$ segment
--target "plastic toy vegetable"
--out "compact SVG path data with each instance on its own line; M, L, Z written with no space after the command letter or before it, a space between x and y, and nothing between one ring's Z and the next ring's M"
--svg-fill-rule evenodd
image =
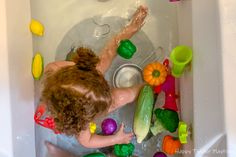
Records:
M151 127L151 132L155 135L164 131L168 131L172 133L175 132L178 127L179 121L178 113L174 111L166 109L156 109L154 112L156 116L156 120L153 127Z
M133 55L136 51L136 47L135 46L130 40L126 39L127 40L122 40L121 39L120 44L117 50L118 54L122 57L126 59L131 59Z
M177 151L180 149L181 145L180 141L179 140L175 140L172 136L167 135L166 137L165 135L162 146L162 150L166 153L170 155L174 155L176 152Z
M77 53L73 50L76 48L72 47L74 48L71 48L70 52L66 55L66 61L73 61L73 60L77 55Z
M90 131L92 134L96 132L96 128L97 128L95 123L92 122L90 123L89 124Z
M157 86L165 82L167 74L166 67L160 63L159 62L156 62L149 64L144 68L143 73L143 77L145 81L149 84L153 86Z
M167 157L167 155L165 153L161 152L156 152L153 157Z
M133 129L134 127L134 132L137 138L137 142L140 143L144 140L148 133L150 128L151 121L153 108L154 100L154 94L151 86L147 85L145 85L141 90L139 94L138 101L137 105L136 106L134 118L134 124Z
M44 27L39 21L32 19L30 25L30 29L33 34L39 36L43 36L44 32Z
M35 80L39 80L41 77L43 73L44 65L43 58L40 53L36 53L32 61L32 73L33 77Z
M102 153L98 152L96 153L94 153L88 154L82 157L106 157L106 155Z
M106 135L112 135L117 129L117 124L115 120L111 118L109 118L105 119L102 123L102 127L101 125L102 129L102 132Z
M160 133L166 131L167 131L162 124L157 118L155 122L154 123L154 124L150 129L152 134L155 136Z
M114 147L114 152L117 157L123 157L132 156L133 152L135 148L135 146L131 143L129 144L116 144Z

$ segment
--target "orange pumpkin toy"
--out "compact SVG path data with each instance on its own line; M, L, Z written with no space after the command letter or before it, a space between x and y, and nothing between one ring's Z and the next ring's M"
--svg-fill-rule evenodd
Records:
M143 71L143 77L145 81L149 84L153 86L157 86L160 85L165 82L167 75L166 66L165 66L158 62L153 62L155 63L151 63L146 66Z
M172 136L166 135L164 138L162 146L163 151L168 154L171 155L173 155L180 149L181 145L180 141L178 140L174 140Z

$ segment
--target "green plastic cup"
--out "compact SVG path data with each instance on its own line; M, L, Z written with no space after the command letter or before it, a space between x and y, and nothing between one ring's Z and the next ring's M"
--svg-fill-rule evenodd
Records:
M192 49L186 46L177 46L177 47L173 49L170 55L170 59L172 62L172 75L175 77L180 77L183 73L186 66L192 59Z

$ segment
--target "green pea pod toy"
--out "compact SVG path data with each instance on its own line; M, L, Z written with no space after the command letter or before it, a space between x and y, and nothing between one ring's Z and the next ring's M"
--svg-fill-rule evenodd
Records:
M132 156L133 152L135 148L133 144L131 143L127 144L116 144L114 147L114 151L115 155L119 157L123 157Z
M82 157L105 157L107 156L102 153L98 152L96 153L94 153L88 154Z
M117 52L120 56L126 59L131 59L133 55L136 51L137 50L136 47L130 40L126 39L127 40L121 40L120 43L119 48L118 46Z

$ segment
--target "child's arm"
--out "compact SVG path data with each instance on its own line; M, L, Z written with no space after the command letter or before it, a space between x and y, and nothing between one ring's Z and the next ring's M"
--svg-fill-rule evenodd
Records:
M124 130L124 124L122 124L120 128L116 134L107 136L99 135L95 134L91 134L89 128L85 130L80 132L80 134L77 138L81 145L82 145L87 148L98 148L110 146L117 144L128 144L132 138L133 137L133 133L125 133Z
M116 55L116 50L118 47L119 42L124 39L128 39L130 38L143 26L145 17L147 16L147 8L143 6L140 6L137 10L133 16L130 24L124 28L123 27L122 31L110 40L102 51L100 57L100 62L97 66L97 69L103 73L104 74L109 67Z
M134 86L126 88L114 88L112 91L112 99L113 101L111 107L110 107L108 112L110 113L111 112L127 104L128 103L133 102L138 96L141 89L144 85L146 83L142 83L144 84L141 84Z

